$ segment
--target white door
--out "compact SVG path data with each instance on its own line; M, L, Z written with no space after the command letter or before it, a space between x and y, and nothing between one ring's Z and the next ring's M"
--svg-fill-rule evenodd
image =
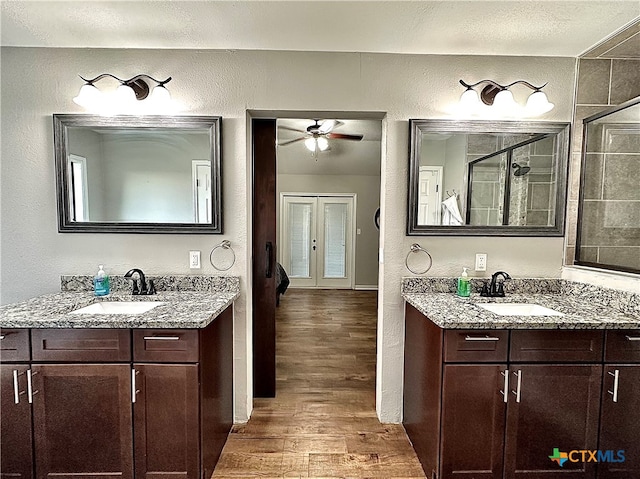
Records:
M354 196L313 195L315 196L283 195L281 206L280 242L281 262L291 281L291 287L353 288L353 275L354 245L353 241L354 213Z
M418 187L418 225L441 225L442 177L442 167L422 166L419 168Z
M206 160L192 160L192 184L194 212L194 221L197 223L211 223L212 219L211 198L211 170L210 161Z

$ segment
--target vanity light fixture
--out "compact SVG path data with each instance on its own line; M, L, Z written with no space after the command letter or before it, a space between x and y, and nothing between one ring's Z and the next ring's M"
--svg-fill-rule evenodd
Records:
M462 110L466 113L476 113L483 104L494 108L499 114L506 115L511 115L518 112L522 107L516 102L510 89L512 86L520 84L529 88L534 91L528 98L524 110L524 114L528 116L537 116L547 112L554 108L554 104L549 101L546 95L542 90L547 83L537 87L523 80L519 80L506 85L502 85L492 80L485 79L472 84L468 84L462 80L458 80L466 89L461 96L459 104ZM479 93L474 89L483 84L485 85Z
M79 75L85 83L81 88L77 96L72 99L77 104L89 110L103 112L114 112L136 110L138 106L142 106L139 101L145 100L144 106L146 110L161 112L171 107L171 96L165 85L173 78L169 77L162 81L145 74L140 74L125 80L108 73L104 73L92 79L87 79ZM107 93L101 91L93 84L105 78L111 78L121 83L114 92ZM149 85L150 81L156 83L152 91Z

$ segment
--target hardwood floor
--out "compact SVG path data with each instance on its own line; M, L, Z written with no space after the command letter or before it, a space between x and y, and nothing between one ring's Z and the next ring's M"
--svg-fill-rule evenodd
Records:
M292 290L286 291L277 310L277 397L270 399L255 399L252 417L247 424L234 426L214 473L213 478L265 477L334 478L424 478L420 464L401 425L380 424L375 413L375 393L377 292L342 290Z

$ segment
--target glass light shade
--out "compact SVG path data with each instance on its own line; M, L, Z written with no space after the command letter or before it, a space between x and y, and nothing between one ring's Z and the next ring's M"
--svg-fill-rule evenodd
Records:
M459 103L460 108L467 112L471 112L477 109L480 105L480 101L478 93L473 89L469 88L461 95Z
M99 105L102 99L102 95L98 88L93 85L89 84L84 84L81 88L77 96L72 99L77 104L85 108L89 109L94 108Z
M171 102L171 97L170 93L164 86L158 85L153 89L149 99L155 105L160 106L169 105Z
M305 140L304 143L306 147L309 151L314 152L316 148L316 143L315 138L311 137Z
M513 112L517 108L517 104L514 99L512 92L507 89L504 89L497 93L494 99L493 103L493 107L500 111L502 113L509 113Z
M324 137L318 137L316 141L317 141L318 147L321 151L324 151L328 149L329 145L329 144L328 140Z
M539 115L548 112L554 108L554 104L548 101L548 99L545 93L539 90L537 90L528 97L527 102L525 106L527 113L534 115Z
M120 106L135 104L136 100L136 96L134 90L130 87L122 83L115 91L115 99Z

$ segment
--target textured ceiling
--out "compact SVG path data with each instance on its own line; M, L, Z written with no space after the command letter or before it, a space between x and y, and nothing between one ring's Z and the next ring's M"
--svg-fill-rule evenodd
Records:
M367 52L437 54L577 56L640 16L640 2L636 0L585 0L563 1L540 0L462 1L229 1L45 1L1 0L1 45L6 46L65 47L226 49Z

